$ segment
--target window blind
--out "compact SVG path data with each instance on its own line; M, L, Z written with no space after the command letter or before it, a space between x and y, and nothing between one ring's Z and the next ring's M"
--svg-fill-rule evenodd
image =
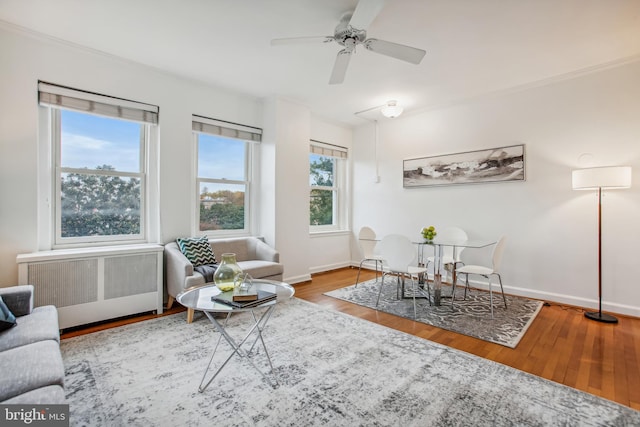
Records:
M310 149L311 153L323 156L333 157L347 159L348 150L346 147L325 143L313 140L311 140Z
M262 129L213 119L195 115L192 118L192 128L195 132L211 134L248 141L259 142L261 141Z
M144 123L154 124L158 124L158 117L159 107L152 105L78 90L64 87L42 82L39 82L38 87L40 105L73 110Z

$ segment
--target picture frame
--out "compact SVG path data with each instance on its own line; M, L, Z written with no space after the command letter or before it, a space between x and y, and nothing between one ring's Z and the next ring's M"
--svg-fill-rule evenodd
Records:
M521 181L525 181L525 144L493 148L442 155L407 159L403 160L403 188L437 186Z

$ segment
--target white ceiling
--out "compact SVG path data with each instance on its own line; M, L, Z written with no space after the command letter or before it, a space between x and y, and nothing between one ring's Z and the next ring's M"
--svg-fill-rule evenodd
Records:
M362 122L353 113L395 99L403 104L407 112L428 109L580 71L640 54L640 0L389 0L368 29L368 36L424 49L428 52L421 64L417 66L361 49L353 56L343 85L328 85L335 56L342 47L334 43L278 46L269 45L272 38L331 35L342 14L355 8L356 0L0 0L0 19L47 35L218 86L259 97L278 95L305 104L317 115L335 121L356 125Z

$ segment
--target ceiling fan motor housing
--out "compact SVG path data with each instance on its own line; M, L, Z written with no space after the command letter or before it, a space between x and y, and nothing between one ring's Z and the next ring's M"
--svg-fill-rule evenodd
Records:
M354 28L349 25L352 16L352 12L349 12L343 15L339 23L336 27L334 33L334 40L340 45L349 47L364 42L366 39L366 31Z

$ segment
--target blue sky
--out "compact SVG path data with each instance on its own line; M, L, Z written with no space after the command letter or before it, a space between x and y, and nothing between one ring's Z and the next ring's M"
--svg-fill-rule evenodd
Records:
M207 134L199 134L198 155L198 176L202 178L211 178L235 180L245 180L245 142L240 140L231 139Z
M117 171L140 172L140 124L121 120L70 111L62 109L62 166L77 168L95 168L106 164L115 167Z
M141 125L137 123L66 110L61 110L62 118L62 166L76 168L95 168L106 164L115 167L117 171L140 172L140 137ZM199 134L199 150L198 173L200 177L236 180L244 180L245 172L245 142L206 134ZM209 184L210 190L214 186Z

